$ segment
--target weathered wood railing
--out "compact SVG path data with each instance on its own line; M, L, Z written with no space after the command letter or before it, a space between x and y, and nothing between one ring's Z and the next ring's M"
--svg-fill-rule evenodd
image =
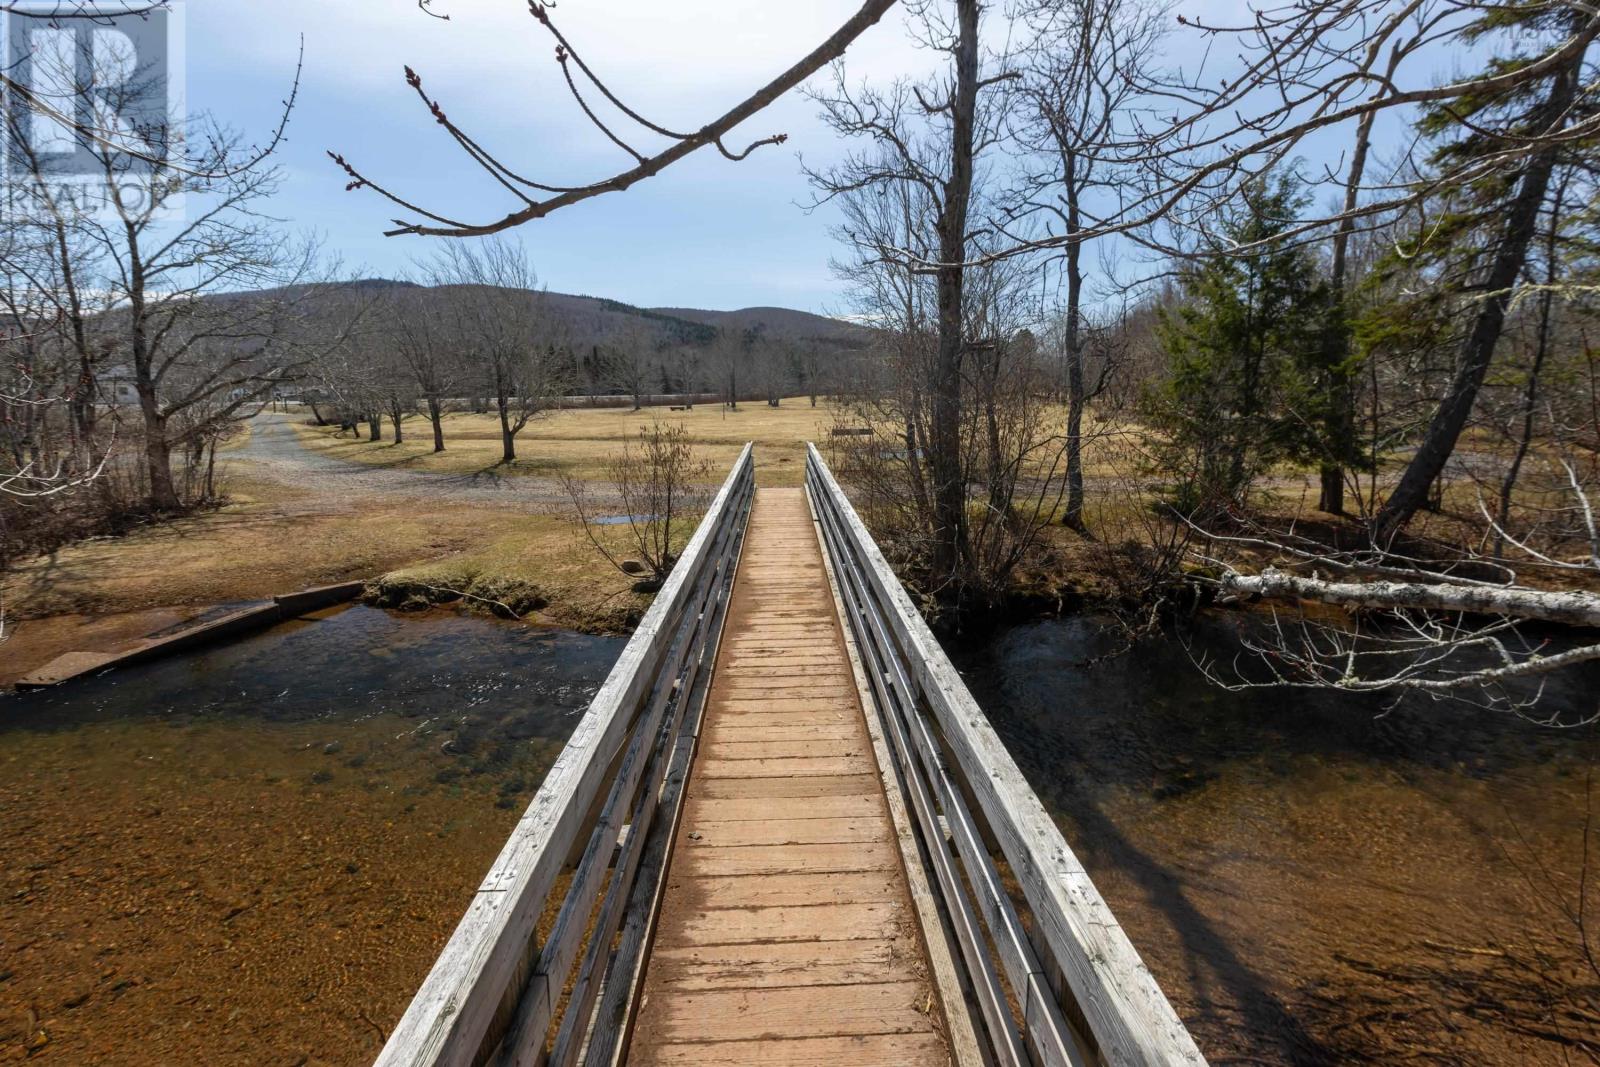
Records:
M915 817L922 853L943 906L947 927L994 1061L1004 1067L1091 1063L1165 1065L1204 1063L1196 1045L902 587L814 446L808 446L806 485L902 786ZM1020 901L1008 894L992 844L1020 887Z
M754 484L751 448L746 445L703 521L479 888L471 904L379 1056L378 1067L444 1067L448 1065L550 1063L611 1063L618 1048L637 984L690 762L709 675L750 510ZM552 929L540 944L534 933L561 875L570 865L572 873Z

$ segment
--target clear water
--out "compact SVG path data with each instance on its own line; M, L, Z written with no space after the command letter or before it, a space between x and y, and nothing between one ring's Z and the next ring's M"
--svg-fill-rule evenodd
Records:
M1376 699L1323 691L1224 691L1207 683L1174 637L1146 641L1118 656L1119 638L1092 618L1017 625L957 658L975 694L1212 1063L1587 1063L1585 1048L1600 1049L1600 979L1580 917L1594 907L1594 860L1586 859L1596 735L1592 728L1560 730L1454 703L1407 701L1392 710ZM1539 710L1579 719L1595 711L1600 673L1588 669L1554 679ZM1186 635L1193 651L1231 660L1243 616L1202 619Z
M404 616L353 606L201 652L114 672L51 690L0 698L0 1061L20 1053L64 1063L368 1063L373 1057L624 642L455 615Z
M623 515L609 515L593 517L588 520L590 524L599 526L622 525L637 523L645 523L653 520L656 516L648 515Z
M21 1056L61 1063L369 1063L624 642L453 615L399 616L358 606L213 649L30 695L0 698L0 1062ZM1372 699L1278 691L1230 694L1206 685L1176 640L1151 641L1113 657L1118 641L1092 618L1018 625L957 656L969 683L1213 1063L1568 1063L1600 1047L1600 986L1585 937L1594 891L1584 879L1596 738L1591 728L1562 731L1456 705L1419 702L1388 710ZM1558 679L1546 700L1578 717L1594 708L1600 674L1588 670ZM1232 655L1237 616L1204 620L1189 637L1197 649Z

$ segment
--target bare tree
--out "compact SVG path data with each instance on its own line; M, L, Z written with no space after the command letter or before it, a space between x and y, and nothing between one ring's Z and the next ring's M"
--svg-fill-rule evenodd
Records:
M97 380L113 347L102 326L110 295L95 284L104 269L105 253L75 205L63 202L25 125L29 117L22 109L9 109L4 117L6 141L16 171L31 189L28 196L10 195L3 268L8 278L6 309L15 322L52 323L51 340L74 365L73 385L65 397L70 407L76 450L75 463L92 465L96 447L99 404Z
M949 65L936 84L897 83L886 89L850 89L842 66L836 69L831 89L815 93L826 121L841 135L865 140L871 148L833 169L810 174L823 200L866 190L885 195L897 185L914 185L931 218L936 345L927 376L928 418L923 446L929 493L932 499L930 557L937 586L954 592L976 562L970 542L962 464L962 374L968 339L964 332L966 263L973 231L971 216L976 162L1003 134L998 108L979 109L980 93L996 94L1013 76L1005 69L985 75L980 60L980 5L977 0L954 0L949 18L940 4L922 4L915 10L914 31L923 45L945 53ZM860 250L867 256L882 256L869 237Z
M602 527L587 481L569 475L562 479L576 518L593 546L619 571L630 576L649 575L635 587L640 591L655 592L671 571L682 545L711 498L710 463L696 459L684 425L656 421L639 429L636 444L624 437L622 453L605 463L605 475L621 502L630 545L639 559L625 559L597 532Z
M932 515L932 496L923 460L927 429L928 361L933 350L933 291L930 277L916 272L891 252L896 249L919 249L932 235L932 199L926 186L913 182L892 182L880 189L849 190L837 197L844 222L838 233L855 252L851 258L833 261L834 272L851 285L846 294L857 317L872 326L878 343L841 384L841 395L848 400L842 418L893 425L897 454L904 457L903 493L896 494L890 486L879 486L876 494L883 503L897 498L922 515ZM896 165L893 153L885 152L882 165L887 173ZM878 468L869 467L858 474L868 475ZM858 428L842 424L841 431Z
M632 397L634 410L641 410L644 405L644 397L648 391L653 371L658 369L655 349L645 331L637 326L629 326L620 336L604 346L603 359L613 382L625 393Z
M1092 248L1093 218L1116 214L1119 191L1129 178L1128 168L1100 155L1103 146L1115 142L1127 127L1134 108L1146 102L1144 96L1170 16L1166 7L1143 5L1124 0L1070 0L1031 6L1023 15L1030 25L1029 44L1022 57L1017 115L1018 141L1039 162L1024 172L1007 208L1018 218L1033 218L1063 242L1059 253L1065 284L1061 314L1051 333L1065 364L1067 412L1065 476L1068 490L1062 523L1084 532L1083 419L1088 401L1105 387L1105 375L1092 384L1086 376L1086 349L1089 331L1084 308L1084 254Z
M715 376L715 391L721 393L725 410L736 411L738 406L741 372L750 362L755 348L761 339L758 332L723 327L718 332L711 346L708 361L711 365Z
M392 324L394 352L408 380L406 387L390 394L396 401L403 395L414 397L431 424L433 452L445 451L443 419L448 401L462 377L461 338L453 323L440 312L424 288L404 288L391 293L390 319ZM400 435L401 417L395 417L394 424L397 443Z
M285 342L297 286L312 280L319 261L314 243L285 241L276 222L259 213L260 202L276 192L280 173L236 134L203 117L187 124L157 122L141 136L173 165L157 168L116 140L86 137L82 144L106 201L97 211L77 211L51 195L44 162L13 116L8 138L26 170L57 254L52 279L59 284L59 311L85 377L91 378L102 356L88 336L88 292L97 291L106 308L98 318L138 396L149 507L160 513L182 505L172 476L171 453L185 443L174 439L169 425L202 405L224 420L250 407L306 366L306 352ZM113 44L102 55L78 39L64 55L31 55L36 79L42 72L72 100L92 101L91 112L121 115L148 110L148 88L139 77L124 78L120 71L134 62ZM249 299L220 297L231 289L279 287L279 294Z
M491 240L477 245L447 244L431 273L436 285L450 286L449 303L458 341L484 381L494 403L501 430L503 464L516 461L515 439L531 420L549 410L567 386L561 375L556 325L536 275L520 244L504 240Z

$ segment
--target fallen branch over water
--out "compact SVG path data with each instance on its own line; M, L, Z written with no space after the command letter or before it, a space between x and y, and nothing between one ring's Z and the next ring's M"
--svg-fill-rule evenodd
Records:
M1346 607L1379 610L1415 609L1459 612L1482 615L1504 615L1568 625L1600 627L1600 596L1582 591L1548 591L1525 588L1395 581L1339 582L1296 576L1271 568L1257 575L1226 573L1220 581L1225 594L1236 597L1255 596L1271 599L1305 599Z

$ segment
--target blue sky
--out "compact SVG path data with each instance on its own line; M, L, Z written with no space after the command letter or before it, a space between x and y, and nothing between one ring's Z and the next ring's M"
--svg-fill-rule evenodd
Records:
M523 172L561 184L583 182L618 170L628 159L586 126L562 84L551 42L520 0L434 0L449 22L428 18L409 0L276 0L191 0L186 6L188 110L208 111L252 137L265 136L292 77L299 36L305 36L305 67L299 101L280 160L287 178L272 210L297 226L320 231L348 265L381 275L400 274L425 241L380 236L395 210L370 192L345 193L343 177L323 154L330 147L417 201L486 219L502 215L509 205L432 123L402 80L402 66L412 64L455 119ZM822 312L839 307L838 286L829 271L831 211L807 214L797 205L810 195L796 153L822 163L843 149L816 118L814 104L793 93L739 132L752 137L786 131L791 139L736 165L706 151L624 194L603 197L522 228L518 233L545 284L552 289L608 296L637 304L728 308L771 303ZM677 0L670 4L612 0L563 0L558 9L563 30L626 99L664 125L697 127L801 56L855 9L855 0L776 5L768 0ZM867 33L853 52L852 72L877 77L924 65L893 16Z
M320 232L351 270L394 277L431 252L423 239L382 237L397 210L370 191L344 192L344 178L323 153L332 148L403 195L457 217L488 220L505 214L510 202L436 127L403 81L403 66L413 65L453 119L523 173L559 184L578 184L615 173L631 161L590 127L565 91L550 39L519 0L432 0L448 22L426 16L409 0L186 0L187 103L191 112L207 111L256 138L268 134L291 82L301 35L306 57L300 97L280 159L287 178L273 210L295 226ZM762 149L739 164L706 150L622 194L608 194L517 230L544 284L555 290L606 296L645 306L742 307L769 303L822 312L841 311L840 285L830 272L832 209L804 212L810 193L797 156L820 166L840 157L846 148L817 118L815 104L793 92L740 129L731 141L787 132L788 144ZM855 11L860 0L672 0L562 0L555 12L567 37L629 103L669 128L697 128L795 61ZM928 69L935 58L911 45L898 10L861 36L847 55L851 80L878 82ZM1192 32L1176 28L1167 43L1169 61L1186 58L1192 76L1205 56L1207 77L1231 58L1229 46L1205 49ZM1243 0L1184 0L1187 15L1235 22ZM1337 163L1348 142L1345 131L1327 131L1302 146L1306 154ZM1127 258L1130 251L1111 243L1096 252ZM1148 268L1133 256L1122 265L1134 274Z

